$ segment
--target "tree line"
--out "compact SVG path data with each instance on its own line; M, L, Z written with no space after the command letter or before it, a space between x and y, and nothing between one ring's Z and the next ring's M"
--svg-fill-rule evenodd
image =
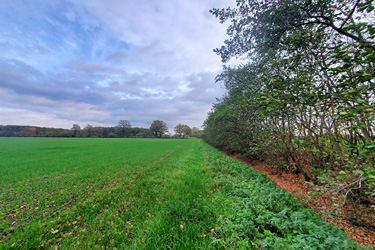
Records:
M201 138L203 131L196 128L190 129L190 126L179 124L174 128L176 134L171 136L168 132L167 124L164 121L158 120L153 121L150 128L146 128L132 127L128 120L120 120L117 126L111 127L95 127L89 124L82 129L78 124L73 124L72 129L51 128L32 126L4 125L6 126L0 125L0 137L76 137L109 138L186 138L192 136Z
M204 124L204 139L209 143L220 148L265 161L284 170L302 173L306 181L316 188L315 194L320 197L327 196L334 197L335 201L330 210L331 215L342 216L345 206L349 204L358 205L356 215L349 219L362 223L375 225L363 220L360 207L364 204L375 204L375 134L375 106L374 102L375 86L375 25L374 2L369 0L345 0L301 1L287 0L273 1L244 0L238 1L236 8L214 9L210 11L222 22L231 21L227 32L229 36L222 47L214 50L225 62L234 57L246 57L248 62L236 67L224 67L223 72L215 79L224 85L228 92L213 107Z
M83 128L81 128L78 124L74 124L71 129L53 128L40 127L34 126L24 126L10 125L0 126L0 137L82 137L105 138L122 138L126 137L147 138L153 137L152 133L149 129L141 128L133 128L126 130L126 134L123 133L123 130L118 127L95 127L91 125L88 125Z

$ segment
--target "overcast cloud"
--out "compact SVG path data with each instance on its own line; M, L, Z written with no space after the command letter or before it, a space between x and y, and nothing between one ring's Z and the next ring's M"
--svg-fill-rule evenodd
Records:
M229 0L160 0L156 1L144 0L84 0L60 1L38 0L29 1L13 0L0 0L0 125L28 125L65 128L70 128L76 123L83 127L89 124L96 126L116 126L119 120L129 120L133 126L148 128L154 119L165 120L171 132L179 122L194 127L200 127L217 97L221 97L224 91L219 84L214 82L214 77L223 69L219 57L211 51L215 48L221 46L226 36L226 26L221 24L208 11L215 7L226 7L235 3Z

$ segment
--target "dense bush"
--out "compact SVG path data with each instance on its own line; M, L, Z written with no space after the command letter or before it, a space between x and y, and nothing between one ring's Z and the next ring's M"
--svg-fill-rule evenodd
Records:
M213 108L205 122L205 140L215 146L266 161L272 165L288 170L302 173L307 181L318 186L317 191L341 198L340 207L349 204L359 207L363 202L374 203L375 187L375 108L374 104L375 84L375 25L369 21L374 19L374 1L296 1L276 1L265 4L262 0L237 1L237 8L211 10L222 22L230 20L231 24L228 30L229 38L221 48L215 50L225 62L231 57L245 55L249 57L249 63L234 68L224 67L224 72L217 77L217 81L223 83L228 92ZM360 216L349 219L361 220Z

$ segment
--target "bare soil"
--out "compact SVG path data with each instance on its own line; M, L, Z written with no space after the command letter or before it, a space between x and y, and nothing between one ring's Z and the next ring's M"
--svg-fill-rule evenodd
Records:
M308 192L314 189L306 183L302 174L297 175L289 172L285 172L280 169L268 165L264 162L262 162L252 159L241 157L237 155L226 152L222 152L229 156L244 163L253 168L267 175L271 179L280 187L291 193L302 202L309 205L314 211L321 215L323 219L334 224L339 227L344 229L347 235L355 239L357 243L364 246L375 245L375 229L356 225L351 220L340 217L335 217L331 218L320 211L319 207L324 206L322 205L328 206L332 201L328 199L311 200L309 197ZM375 212L367 216L370 216L375 222Z

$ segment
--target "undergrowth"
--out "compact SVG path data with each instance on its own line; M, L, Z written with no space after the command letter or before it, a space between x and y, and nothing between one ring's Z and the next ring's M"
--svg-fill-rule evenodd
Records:
M358 246L354 240L346 236L343 230L322 220L320 216L283 189L278 188L267 176L223 154L216 149L205 144L203 148L206 161L210 164L210 172L215 176L215 181L210 188L218 189L227 194L234 213L219 217L219 226L210 236L217 244L225 248L255 249L367 249L363 246Z

